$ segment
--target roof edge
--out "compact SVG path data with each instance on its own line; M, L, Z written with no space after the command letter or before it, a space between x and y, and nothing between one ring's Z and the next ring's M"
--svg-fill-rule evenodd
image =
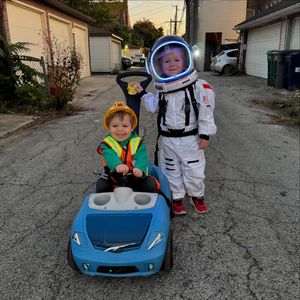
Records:
M57 0L39 0L41 1L33 0L36 2L44 4L50 7L52 7L70 16L75 17L80 20L88 23L92 23L95 22L95 19L91 18L90 16L86 15L83 13L74 9L63 3Z
M287 15L296 13L300 11L300 3L297 3L279 10L267 15L257 18L253 20L245 21L235 26L234 27L235 30L241 30L255 27L259 25L263 25L267 23L271 22L279 18L283 17Z

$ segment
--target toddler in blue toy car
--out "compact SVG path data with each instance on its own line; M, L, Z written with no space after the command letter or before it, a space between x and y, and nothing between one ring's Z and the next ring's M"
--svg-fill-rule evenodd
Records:
M154 177L148 175L148 162L146 146L142 138L137 135L134 130L137 125L137 117L133 110L128 107L124 102L118 101L105 112L104 119L104 128L109 132L101 142L97 150L102 157L102 161L106 176L101 176L96 183L96 193L107 192L111 192L115 187L122 186L130 186L134 191L158 193L159 189L159 184Z

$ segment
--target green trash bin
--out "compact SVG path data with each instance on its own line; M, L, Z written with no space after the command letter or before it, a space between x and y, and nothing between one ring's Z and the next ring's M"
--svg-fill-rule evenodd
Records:
M267 85L270 86L275 87L275 81L276 63L274 59L275 57L275 52L278 52L274 50L272 50L267 52L268 68L268 72Z

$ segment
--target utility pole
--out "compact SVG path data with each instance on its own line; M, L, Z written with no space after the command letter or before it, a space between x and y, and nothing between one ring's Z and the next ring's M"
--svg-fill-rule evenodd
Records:
M178 34L177 33L177 11L178 7L176 4L175 8L176 6L175 14L175 18L174 31L174 35Z
M175 17L175 21L170 20L172 21L169 22L174 23L174 35L177 35L177 23L179 23L182 21L178 21L177 18L177 13L178 7L176 4L175 8L176 6ZM171 29L170 27L170 31L171 33Z

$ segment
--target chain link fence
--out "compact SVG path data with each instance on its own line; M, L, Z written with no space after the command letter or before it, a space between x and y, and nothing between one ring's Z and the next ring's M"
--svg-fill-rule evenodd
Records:
M50 92L48 78L45 63L45 61L42 55L41 58L37 58L25 56L19 56L19 59L25 64L38 72L37 79L40 84L45 90L45 91L49 96Z

